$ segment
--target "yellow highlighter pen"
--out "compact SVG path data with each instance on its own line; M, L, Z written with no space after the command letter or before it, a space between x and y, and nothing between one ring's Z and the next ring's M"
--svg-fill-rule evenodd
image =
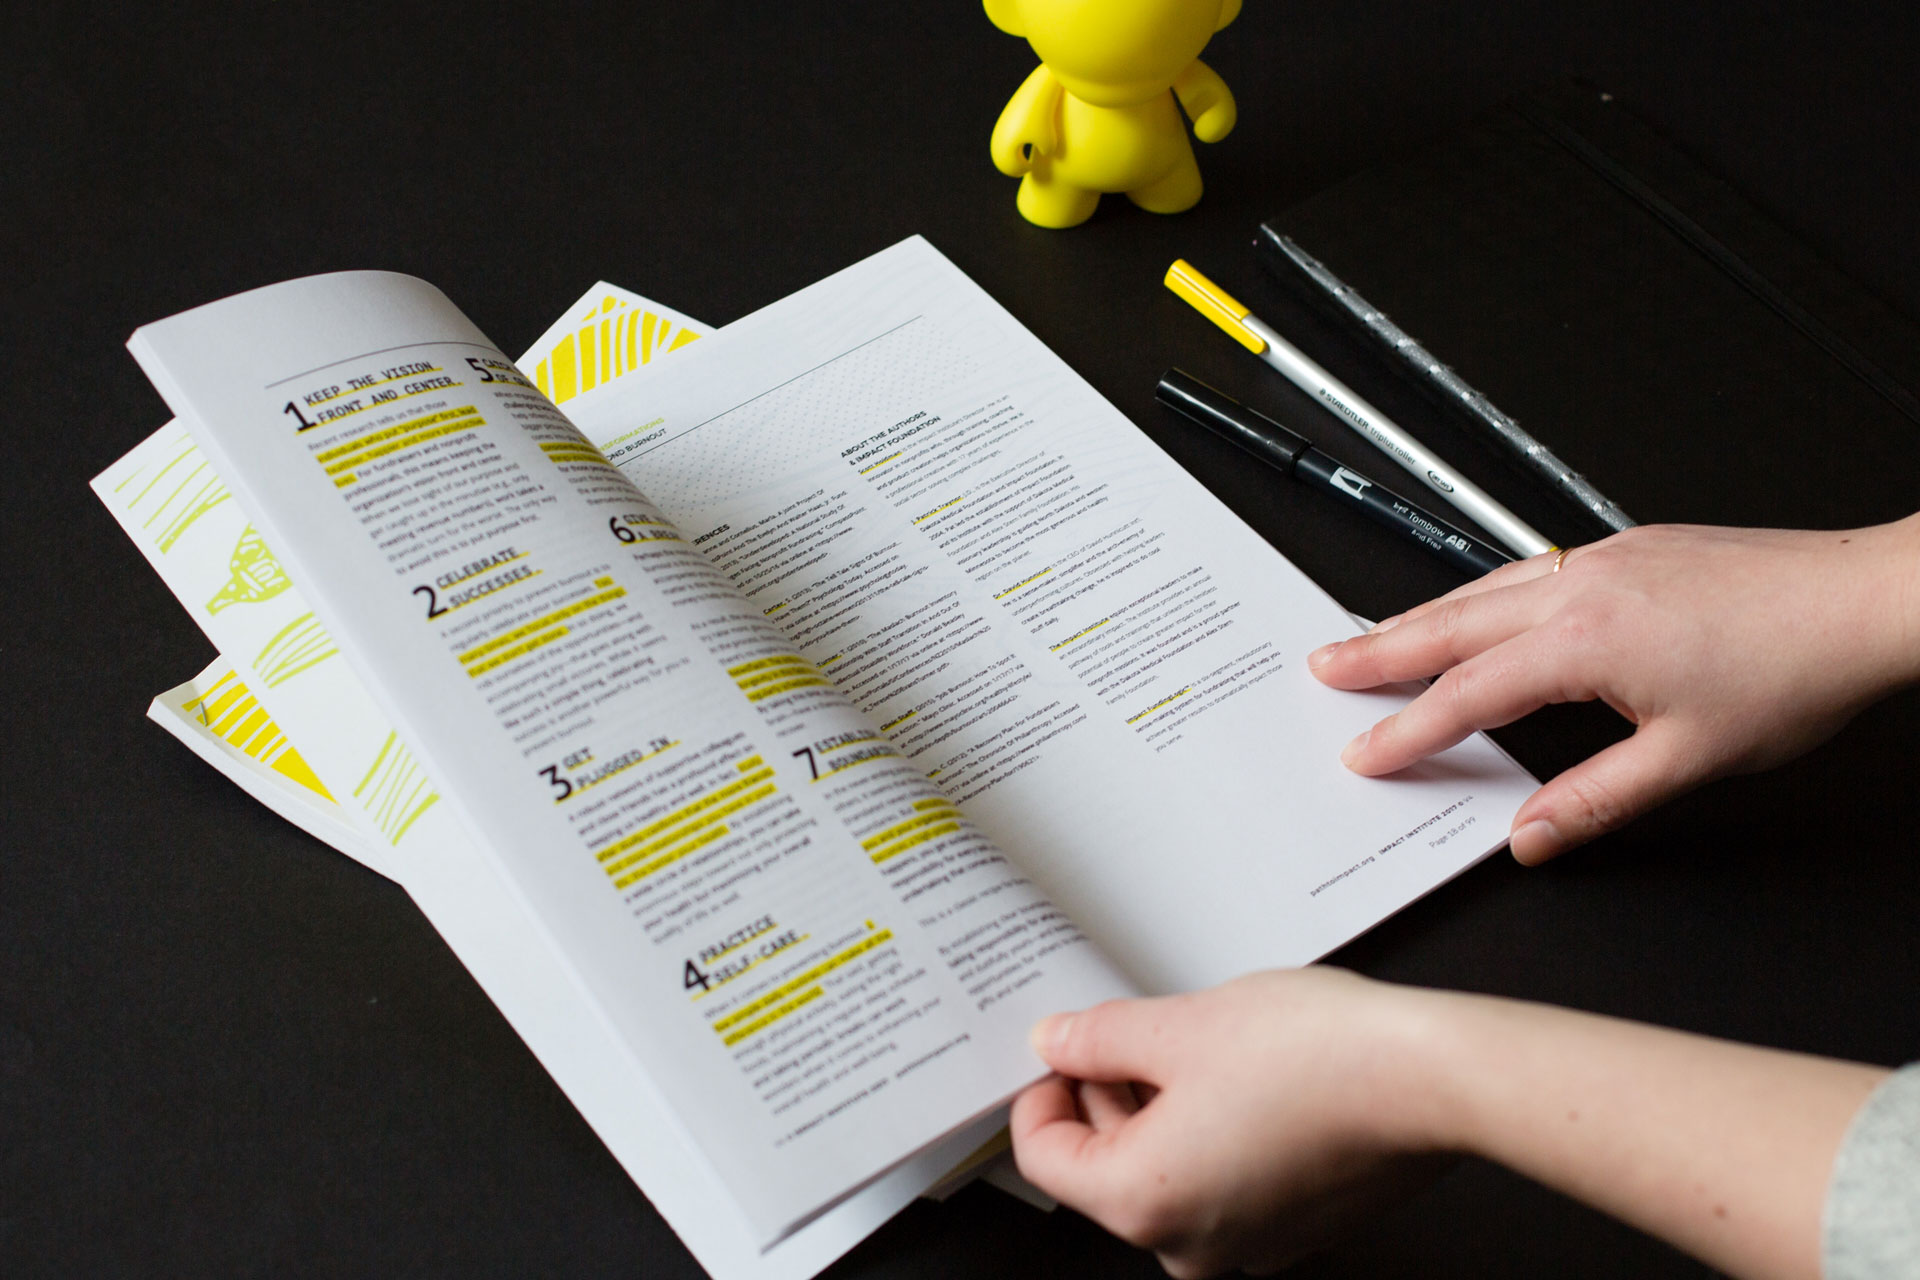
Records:
M1184 260L1175 260L1165 276L1166 286L1242 345L1267 362L1457 509L1524 558L1557 549L1552 543L1274 331L1246 307Z

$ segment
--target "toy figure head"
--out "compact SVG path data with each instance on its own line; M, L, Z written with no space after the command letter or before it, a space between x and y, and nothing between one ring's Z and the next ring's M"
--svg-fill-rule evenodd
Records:
M989 20L1006 33L1024 37L1069 94L1098 106L1124 106L1143 102L1167 91L1176 77L1199 56L1213 32L1229 24L1241 9L1241 0L983 0Z

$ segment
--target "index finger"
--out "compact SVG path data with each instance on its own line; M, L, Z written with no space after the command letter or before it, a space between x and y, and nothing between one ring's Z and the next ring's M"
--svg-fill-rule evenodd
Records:
M1525 559L1509 563L1403 612L1377 622L1368 634L1375 634L1416 619L1447 603L1550 576L1572 556L1572 549L1562 550L1557 548Z
M1551 612L1551 596L1530 590L1525 580L1515 585L1437 601L1393 625L1317 650L1307 658L1310 671L1323 683L1336 688L1354 690L1435 676L1527 631L1545 619Z

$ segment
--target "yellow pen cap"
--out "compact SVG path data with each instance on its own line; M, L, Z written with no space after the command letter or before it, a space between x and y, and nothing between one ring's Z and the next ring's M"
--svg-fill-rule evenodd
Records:
M1241 322L1251 311L1184 260L1174 260L1164 279L1165 285L1219 327L1255 354L1264 353L1267 343L1247 329Z

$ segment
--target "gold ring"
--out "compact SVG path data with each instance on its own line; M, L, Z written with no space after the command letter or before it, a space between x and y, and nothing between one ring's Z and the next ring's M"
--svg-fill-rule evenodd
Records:
M1561 569L1569 553L1569 549L1563 548L1558 550L1558 553L1553 563L1551 573L1558 573Z

